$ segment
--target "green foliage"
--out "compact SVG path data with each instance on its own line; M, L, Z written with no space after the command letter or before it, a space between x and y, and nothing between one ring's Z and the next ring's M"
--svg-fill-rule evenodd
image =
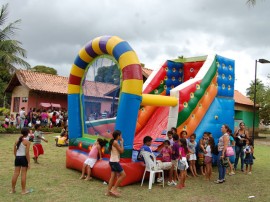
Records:
M0 133L6 133L6 129L2 127L0 127Z
M9 115L10 113L10 109L4 108L0 108L0 116Z
M15 33L16 30L18 30L18 25L21 21L22 20L17 20L13 22L6 25L6 21L8 16L8 4L4 4L6 5L2 5L2 7L0 11L0 67L6 68L8 70L12 72L14 72L16 69L15 65L20 65L20 67L24 67L29 68L30 66L27 62L22 59L21 57L25 58L26 56L26 51L21 47L22 43L14 39L12 39L12 37Z
M16 134L19 133L20 133L20 129L18 129L15 127L9 127L5 129L5 133L15 134L16 132Z
M95 81L100 82L108 83L112 84L119 85L120 81L120 71L117 65L116 64L111 66L101 67L99 68L96 76L95 77Z
M270 123L270 90L269 86L265 86L261 80L257 79L256 92L256 105L260 106L259 107L259 117L262 122L267 125ZM249 88L247 88L247 95L252 101L254 100L255 90L255 85L254 81L252 81ZM268 78L269 80L269 77Z
M57 75L57 70L56 70L53 68L40 65L39 65L37 66L36 66L30 69L32 71L43 73L55 75Z
M42 127L41 130L42 132L57 133L61 133L62 128L60 127L55 127L51 128L47 127Z

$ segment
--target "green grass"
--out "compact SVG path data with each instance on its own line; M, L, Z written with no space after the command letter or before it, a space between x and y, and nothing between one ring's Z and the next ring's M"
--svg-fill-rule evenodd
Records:
M62 147L56 147L54 143L54 134L45 135L49 142L49 144L43 143L45 154L40 157L40 164L35 164L31 161L31 168L28 173L27 184L27 188L33 188L35 192L21 197L20 177L17 183L17 194L9 194L14 167L13 145L18 135L10 134L6 135L0 134L0 201L52 201L56 202L65 201L141 201L214 201L270 201L269 183L270 181L270 166L269 162L270 144L270 138L261 139L255 142L255 152L256 159L252 175L245 175L238 171L235 176L227 176L227 181L223 184L214 184L213 182L217 175L217 169L214 168L213 180L210 182L205 181L202 177L196 178L188 178L186 188L182 190L178 190L173 187L165 186L165 188L155 183L152 190L148 190L148 182L147 180L141 188L139 183L121 188L123 196L118 199L104 196L107 187L102 181L95 179L91 181L87 182L79 180L80 172L65 168L65 154L66 148ZM247 199L252 195L256 197L253 199Z

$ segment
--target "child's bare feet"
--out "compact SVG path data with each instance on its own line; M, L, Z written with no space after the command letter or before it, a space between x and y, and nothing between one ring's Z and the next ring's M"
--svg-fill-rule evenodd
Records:
M180 184L176 186L176 188L181 189L183 189L185 187L181 184Z
M91 177L87 177L86 176L85 181L89 181L93 178Z
M12 190L8 193L13 194L17 192L14 190Z
M112 188L110 192L112 195L117 197L121 196L121 193L116 189Z
M85 178L85 176L81 176L79 179L81 180Z

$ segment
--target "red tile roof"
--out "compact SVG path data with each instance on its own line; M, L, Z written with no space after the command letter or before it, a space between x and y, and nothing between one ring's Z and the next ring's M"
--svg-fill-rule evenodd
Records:
M146 78L147 77L153 72L153 70L143 67L142 68L142 73L145 74ZM146 75L147 75L147 76L146 77Z
M48 74L36 72L24 70L17 70L15 75L18 79L22 85L32 90L42 91L52 93L67 94L68 90L68 77L59 76L55 75ZM89 96L98 97L105 97L104 94L108 92L117 87L117 85L91 81L86 81L85 86L86 91L85 95ZM8 87L9 91L13 91Z
M240 104L253 106L253 104L254 104L252 100L251 100L247 97L241 93L237 90L235 90L234 93L234 97L235 103Z
M32 90L43 91L53 93L67 94L68 77L59 76L55 75L48 74L36 72L24 70L16 70L16 76L22 85ZM99 82L87 81L85 88L85 95L96 97L108 97L103 95L115 89L117 85L103 83ZM248 98L235 89L234 94L235 103L240 104L253 106L253 101ZM16 81L13 77L7 88L6 92L12 92L14 86L10 86ZM142 67L142 71L149 76L153 70Z

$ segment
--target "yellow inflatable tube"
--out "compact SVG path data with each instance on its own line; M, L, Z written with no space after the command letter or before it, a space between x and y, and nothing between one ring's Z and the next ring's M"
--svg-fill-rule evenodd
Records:
M174 97L165 96L159 95L148 94L144 94L143 93L142 98L141 106L176 106L178 102L178 99Z

